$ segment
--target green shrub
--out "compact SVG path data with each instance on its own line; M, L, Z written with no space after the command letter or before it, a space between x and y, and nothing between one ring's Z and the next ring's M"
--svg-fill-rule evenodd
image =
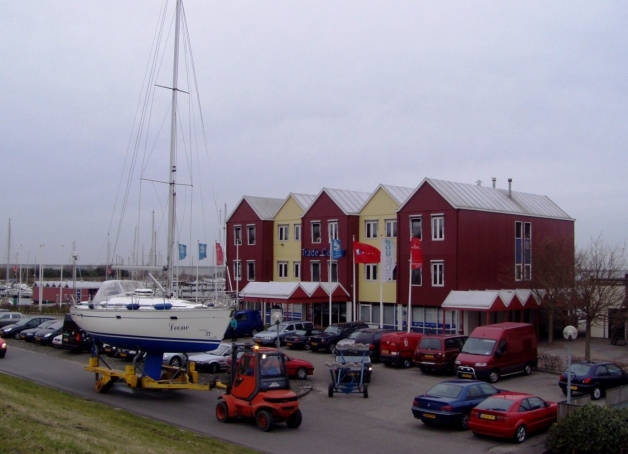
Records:
M610 453L619 454L628 453L628 412L624 409L616 409L590 404L572 412L552 426L548 432L545 443L550 452L558 454L605 454Z

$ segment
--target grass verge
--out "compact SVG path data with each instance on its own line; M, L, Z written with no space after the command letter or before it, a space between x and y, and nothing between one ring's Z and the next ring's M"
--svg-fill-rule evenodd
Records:
M0 451L4 453L83 453L87 454L118 453L133 454L186 452L186 454L207 453L251 454L257 452L252 450L207 437L105 405L42 386L23 379L0 373Z

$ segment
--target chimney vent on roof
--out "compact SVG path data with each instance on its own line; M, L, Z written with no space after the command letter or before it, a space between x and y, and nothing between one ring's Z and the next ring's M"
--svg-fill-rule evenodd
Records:
M477 180L476 183L477 186L481 186L482 185L482 181L481 180Z
M512 178L509 178L508 181L508 196L511 197L512 195Z
M492 177L492 187L495 188L496 188L496 177Z

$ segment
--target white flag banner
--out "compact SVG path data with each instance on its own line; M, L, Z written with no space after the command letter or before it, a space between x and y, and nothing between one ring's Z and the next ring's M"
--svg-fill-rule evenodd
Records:
M381 270L382 282L388 282L394 280L394 271L396 264L396 243L393 239L389 238L383 238L381 241Z

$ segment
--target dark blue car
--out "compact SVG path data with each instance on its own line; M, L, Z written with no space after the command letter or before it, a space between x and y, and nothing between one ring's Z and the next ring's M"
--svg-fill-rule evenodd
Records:
M501 391L490 384L481 381L459 380L455 379L442 382L432 388L426 393L414 398L412 412L415 418L419 419L425 424L445 424L455 426L463 430L467 430L471 409L488 397Z
M607 389L627 385L628 383L628 374L621 369L618 365L608 362L600 362L582 361L571 364L571 382L570 382L572 393L586 393L590 394L592 400L596 400L602 397L605 393ZM559 384L563 394L567 395L568 378L567 375L568 371L566 370L560 375Z

